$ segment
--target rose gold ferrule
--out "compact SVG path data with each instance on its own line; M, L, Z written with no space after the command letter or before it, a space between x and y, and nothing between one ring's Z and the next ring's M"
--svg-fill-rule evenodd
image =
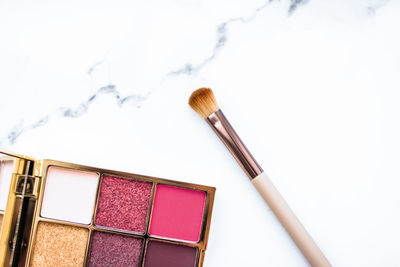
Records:
M251 179L256 177L263 172L262 168L259 165L241 140L233 128L220 109L219 109L206 118L207 123L211 126L216 133L223 142L240 165L249 177Z

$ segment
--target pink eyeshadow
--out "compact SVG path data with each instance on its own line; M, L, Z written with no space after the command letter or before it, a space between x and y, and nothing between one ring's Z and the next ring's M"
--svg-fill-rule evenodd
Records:
M145 227L149 205L150 195L151 195L152 183L104 175L101 186L95 222L96 225L141 233L145 233Z
M94 231L92 235L90 250L88 257L88 266L130 266L134 267L135 266L139 267L142 253L143 242L142 239L115 234L104 233L102 232Z
M153 205L152 217L149 231L150 235L155 236L188 241L195 242L199 241L200 236L206 197L206 192L195 190L172 186L157 184Z

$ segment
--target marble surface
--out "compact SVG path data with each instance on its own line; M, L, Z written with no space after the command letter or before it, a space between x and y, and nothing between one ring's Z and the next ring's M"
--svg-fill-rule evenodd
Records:
M39 158L48 158L215 186L217 192L211 233L205 267L238 266L308 266L304 259L230 155L206 124L186 104L192 90L205 86L213 88L220 105L240 135L334 266L400 266L400 193L400 143L399 108L400 91L400 1L343 0L335 1L190 0L86 1L17 1L0 2L0 147Z

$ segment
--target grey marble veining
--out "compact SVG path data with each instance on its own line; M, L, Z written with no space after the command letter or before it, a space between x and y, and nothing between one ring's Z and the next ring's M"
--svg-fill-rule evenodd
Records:
M97 88L97 91L86 100L82 101L78 106L72 107L61 107L38 119L30 124L20 120L7 134L0 139L0 145L6 143L13 144L24 132L44 126L52 120L64 117L73 118L78 118L87 112L92 102L95 101L98 95L106 94L109 95L115 99L115 103L120 107L127 103L140 108L142 102L146 101L147 97L151 94L151 89L149 89L147 94L143 95L132 94L126 96L122 96L117 89L117 85L111 84ZM206 57L199 63L187 63L181 68L167 73L164 77L160 78L161 83L168 79L181 75L192 75L197 73L200 71L216 58L218 54L224 47L228 39L228 30L234 23L241 23L245 24L251 22L273 1L269 0L257 8L256 8L250 16L246 17L231 18L217 26L217 40L210 55ZM300 0L292 0L288 11L289 14L293 13L298 6L306 3L308 1ZM100 60L88 69L87 73L90 77L94 71L95 72L97 67L103 64L105 60Z

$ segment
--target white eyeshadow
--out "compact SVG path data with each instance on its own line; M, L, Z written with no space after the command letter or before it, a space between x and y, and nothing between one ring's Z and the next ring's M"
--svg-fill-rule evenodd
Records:
M48 169L44 194L41 210L41 216L43 217L84 224L90 224L94 208L98 182L99 182L99 175L96 173L51 166Z
M12 160L9 160L5 161L1 161L0 164L0 210L4 211L6 208L11 180L14 167L14 161Z

